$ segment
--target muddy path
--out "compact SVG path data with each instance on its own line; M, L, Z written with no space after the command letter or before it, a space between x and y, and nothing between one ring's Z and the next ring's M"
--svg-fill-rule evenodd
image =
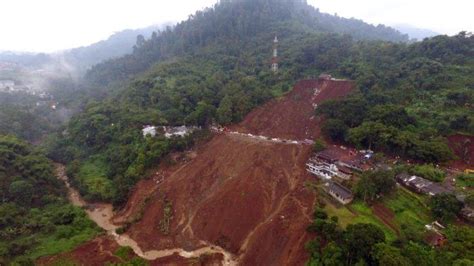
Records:
M71 185L65 171L65 166L60 164L55 164L57 178L63 181L68 190L68 198L71 204L78 207L84 208L90 219L95 222L98 226L106 231L108 235L112 236L118 245L124 247L130 247L137 256L150 261L171 256L177 254L184 258L197 258L205 254L222 254L224 258L222 262L223 265L237 265L237 262L232 254L217 246L211 245L203 241L201 243L203 247L190 251L185 250L181 248L158 250L143 251L140 247L138 243L126 234L120 235L115 232L120 227L111 222L114 214L112 205L103 203L97 204L89 204L81 197L79 192L74 188Z

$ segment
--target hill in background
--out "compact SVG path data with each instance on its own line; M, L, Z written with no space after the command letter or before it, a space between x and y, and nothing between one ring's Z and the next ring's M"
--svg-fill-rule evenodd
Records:
M411 39L415 39L419 41L424 40L422 39L433 37L441 34L432 30L420 28L407 24L398 24L393 26L394 28L403 33L408 35Z

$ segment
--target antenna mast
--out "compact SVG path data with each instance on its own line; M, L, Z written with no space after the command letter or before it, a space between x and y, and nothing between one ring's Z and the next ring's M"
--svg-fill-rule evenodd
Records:
M275 36L273 43L273 53L271 69L274 73L278 72L279 65L278 64L278 39L276 35Z

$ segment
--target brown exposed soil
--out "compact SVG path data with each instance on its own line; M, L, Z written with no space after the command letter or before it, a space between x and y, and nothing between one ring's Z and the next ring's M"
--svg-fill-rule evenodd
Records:
M392 210L391 210L382 204L380 203L376 203L371 206L374 214L386 225L394 230L399 235L399 231L397 227L393 222L395 215Z
M130 228L129 235L142 245L145 250L171 248L180 246L194 249L200 246L201 240L218 245L237 255L243 253L254 245L254 235L263 234L269 225L276 226L280 218L289 223L278 232L278 237L286 238L289 244L259 241L258 246L270 245L269 248L280 254L301 238L308 223L311 210L312 197L303 187L303 182L308 176L305 171L304 164L310 153L310 147L280 144L260 143L226 135L218 135L200 151L195 159L171 175L165 178L144 212L144 217ZM159 221L163 219L164 198L173 203L173 216L168 236L160 230ZM276 245L283 245L280 249Z
M233 254L240 265L304 265L308 257L303 245L310 239L305 229L310 224L314 195L304 187L304 182L313 178L305 171L305 164L311 153L311 146L269 142L226 133L217 134L205 145L198 148L192 159L179 162L174 165L163 166L149 179L139 182L131 195L128 204L113 217L116 223L134 222L126 233L138 243L143 251L179 248L192 251L205 246L216 245ZM328 99L337 99L349 93L353 87L353 82L308 80L297 83L294 90L281 99L275 100L255 110L240 124L231 129L236 131L281 138L299 140L319 136L319 121L314 116L314 105ZM158 260L157 265L185 265L191 260L175 255ZM206 265L213 265L223 259L215 254L207 256L208 260L200 258L199 263ZM97 249L93 241L76 249L79 254L81 249L93 251ZM104 252L102 261L115 259ZM165 207L171 208L171 215L165 216ZM165 220L170 220L169 226L163 226ZM314 94L316 88L320 90L319 94ZM78 256L75 250L71 256Z
M464 169L468 168L473 169L474 167L474 136L465 135L459 134L455 134L457 135L452 135L448 137L448 143L450 147L458 158L458 160L452 162L451 165L452 167L460 169Z
M320 118L314 116L314 105L319 104L326 100L342 98L352 91L355 84L351 81L341 81L321 80L304 80L299 82L295 85L294 89L282 98L273 100L262 106L257 108L248 115L242 123L233 127L233 129L242 132L281 138L301 140L308 139L313 139L320 135Z
M198 258L192 258L190 259L181 257L177 255L174 255L156 260L150 263L151 266L164 266L162 265L171 266L200 266L221 265L221 261L223 260L223 256L219 254L211 254L207 255L203 255Z

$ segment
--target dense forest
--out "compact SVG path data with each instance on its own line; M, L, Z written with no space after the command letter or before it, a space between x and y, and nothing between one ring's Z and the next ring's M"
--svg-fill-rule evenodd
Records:
M43 154L33 148L28 144L12 136L0 136L0 193L1 197L0 208L0 265L7 265L32 265L34 260L41 256L54 254L68 250L98 234L99 230L95 226L86 216L84 211L68 204L65 194L65 189L60 181L55 176L52 164Z

